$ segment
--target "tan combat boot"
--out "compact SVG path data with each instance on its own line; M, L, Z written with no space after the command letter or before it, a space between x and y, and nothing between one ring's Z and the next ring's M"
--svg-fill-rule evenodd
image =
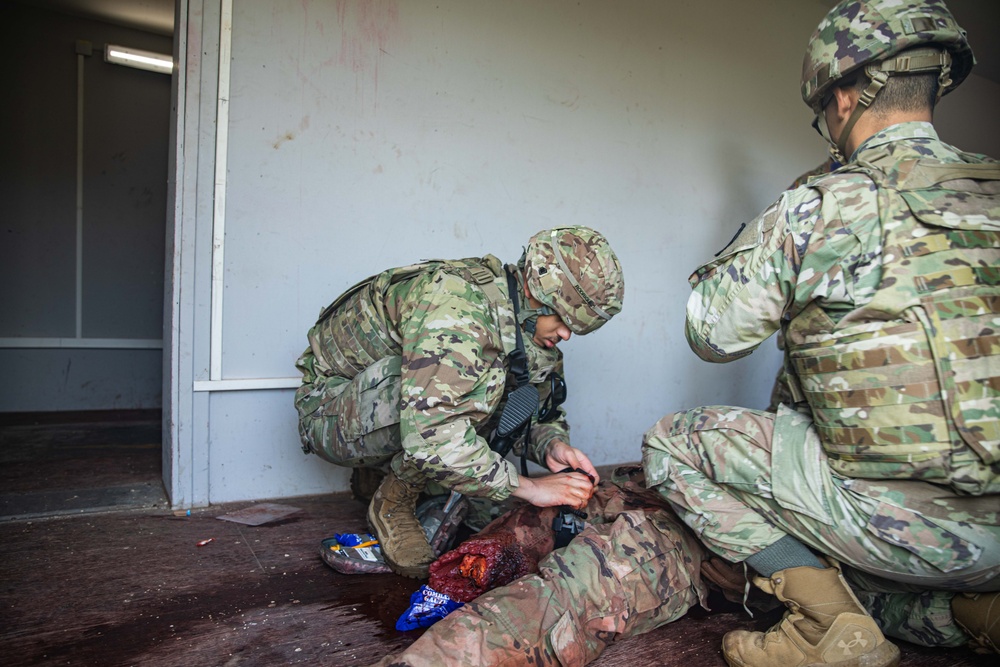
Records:
M393 572L410 578L426 578L429 573L429 566L435 557L422 527L415 514L416 502L421 489L399 479L393 472L388 472L370 503L367 516L369 527L378 537L383 558Z
M886 640L875 622L862 607L836 568L795 567L776 572L770 578L756 577L753 582L766 592L773 594L789 608L782 621L767 632L732 631L723 637L723 655L732 667L797 667L801 666L872 667L890 667L899 664L900 656L898 648Z
M352 492L352 496L357 500L365 502L370 502L378 488L384 478L386 473L379 469L360 467L358 468L353 468L350 483L350 487Z
M952 608L955 621L971 636L977 652L986 653L992 652L1000 653L1000 592L987 593L959 594L952 599Z

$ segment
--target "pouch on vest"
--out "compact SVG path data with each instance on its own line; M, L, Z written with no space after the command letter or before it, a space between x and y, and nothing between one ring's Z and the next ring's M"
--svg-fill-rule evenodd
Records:
M377 361L356 376L347 390L350 394L341 404L339 427L344 440L350 442L385 427L400 424L401 357L393 355Z
M909 253L940 252L945 258L939 271L918 275L916 285L930 328L936 335L929 337L948 414L964 441L986 465L1000 463L1000 331L995 324L1000 308L1000 269L996 262L1000 239L1000 191L997 166L992 164L946 165L922 165L906 181L919 187L900 193L911 213L931 231ZM939 183L958 178L969 184L968 189L958 192L940 188Z

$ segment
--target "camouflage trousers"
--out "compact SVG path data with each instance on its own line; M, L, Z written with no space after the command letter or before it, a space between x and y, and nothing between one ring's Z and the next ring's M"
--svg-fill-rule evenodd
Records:
M655 506L663 501L635 504L628 494L610 484L601 483L611 491L596 495L587 509L591 523L565 547L551 552L539 562L538 572L488 592L436 623L403 652L385 657L378 665L420 667L514 665L584 665L594 660L615 640L648 632L683 616L693 605L706 603L707 590L699 575L704 549L669 509ZM530 536L524 540L518 532L518 543L534 544ZM540 529L552 532L548 524L536 521ZM538 508L527 508L526 512L538 517Z
M320 376L300 386L295 395L295 404L299 417L299 434L304 448L329 462L346 467L385 468L388 464L399 477L409 482L422 484L427 480L411 465L407 465L403 456L399 425L400 379L400 356L391 356L376 361L352 379L336 376Z
M878 493L880 481L846 479L832 473L810 417L781 405L776 413L740 408L713 406L665 416L644 435L643 462L647 485L663 495L711 550L731 562L740 562L788 534L820 553L842 562L849 582L888 635L924 645L958 645L966 638L953 621L949 603L955 591L1000 591L1000 528L996 524L996 512L982 514L987 518L978 523L974 514L917 511L908 501L908 493L933 488L943 504L963 502L948 491L923 482L892 482L893 493ZM981 498L978 507L997 506L996 498Z

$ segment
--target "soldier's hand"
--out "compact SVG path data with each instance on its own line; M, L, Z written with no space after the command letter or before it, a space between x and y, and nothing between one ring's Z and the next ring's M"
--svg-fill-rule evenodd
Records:
M586 474L574 472L564 473L535 478L521 477L519 487L513 491L512 495L539 507L545 507L565 505L575 509L583 509L587 504L594 490L594 486Z
M599 482L600 478L595 468L587 456L580 450L560 440L553 440L546 451L545 462L549 470L553 472L559 472L565 468L578 469L582 470L592 477L594 486Z

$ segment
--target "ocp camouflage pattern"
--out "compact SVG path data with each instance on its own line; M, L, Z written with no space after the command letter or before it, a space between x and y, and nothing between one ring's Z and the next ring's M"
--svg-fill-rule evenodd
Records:
M930 123L905 123L887 129L866 141L854 164L808 182L808 186L784 193L779 201L746 228L719 259L698 269L691 279L695 291L688 303L687 334L693 349L705 360L724 361L744 355L782 326L793 388L809 404L834 469L853 477L924 479L946 484L965 494L1000 491L998 468L1000 401L996 323L1000 309L1000 179L1000 169L986 157L963 154L939 141ZM883 227L880 212L894 205Z
M808 305L786 328L789 357L834 469L850 477L925 479L974 495L1000 492L1000 384L1000 279L1000 166L967 155L929 157L898 144L888 144L883 152L867 157L864 165L854 166L813 184L823 193L825 210L839 209L857 217L877 208L882 221L882 261L880 285L873 297L833 325L819 302ZM877 185L878 201L857 206L857 188L868 178Z
M328 309L308 334L310 346L295 364L303 372L303 383L295 395L303 443L328 461L348 466L380 466L391 460L392 469L409 482L434 481L463 494L504 500L520 482L514 466L491 451L484 437L492 430L513 380L508 382L508 356L515 346L515 327L503 266L494 256L389 269L349 290ZM563 369L559 350L543 350L529 341L525 344L532 383L537 383L543 398L548 394L548 374ZM557 420L533 427L530 459L543 462L545 449L554 438L568 442L568 427L561 409Z
M707 589L699 574L705 550L656 495L640 489L626 489L603 481L588 505L588 526L564 548L555 550L541 560L538 572L486 593L436 623L407 649L380 660L381 667L431 667L479 665L531 665L535 667L589 664L614 641L650 631L682 616L693 606L707 603ZM551 511L529 507L500 520L534 550L551 544Z
M606 238L597 231L582 226L570 226L543 230L530 239L525 258L526 281L533 296L542 303L554 309L571 331L579 335L587 334L602 326L622 309L624 294L624 276L618 259Z
M801 92L803 100L816 111L820 111L822 96L838 81L864 65L887 57L908 49L930 44L944 45L953 55L949 89L954 89L968 74L975 62L972 52L965 35L942 0L845 0L829 11L809 40L802 67Z
M662 496L711 551L729 562L741 562L789 534L824 556L832 557L853 571L848 581L886 635L914 642L965 637L949 615L927 617L906 613L914 595L927 590L952 591L921 598L921 603L936 605L961 590L1000 590L1000 509L995 496L958 496L943 487L919 481L847 479L832 472L810 417L781 404L776 413L729 406L708 406L667 415L644 435L642 460L648 485Z
M889 127L865 141L847 166L787 193L738 234L718 258L694 272L685 330L692 349L708 361L728 361L748 354L775 331L783 330L793 404L778 404L776 413L713 405L666 416L645 435L642 460L648 478L713 551L732 561L741 561L789 533L818 551L885 581L887 589L916 575L927 589L1000 589L1000 512L996 488L997 468L971 446L961 428L988 435L997 400L993 342L1000 319L996 293L998 199L996 163L988 158L962 153L940 141L930 123L905 123ZM934 478L917 454L930 432L921 425L947 423L947 454L928 446L940 473ZM903 639L936 633L911 627L892 630ZM995 452L987 438L978 440L987 458ZM905 446L900 457L892 439ZM956 630L939 628L942 637Z

